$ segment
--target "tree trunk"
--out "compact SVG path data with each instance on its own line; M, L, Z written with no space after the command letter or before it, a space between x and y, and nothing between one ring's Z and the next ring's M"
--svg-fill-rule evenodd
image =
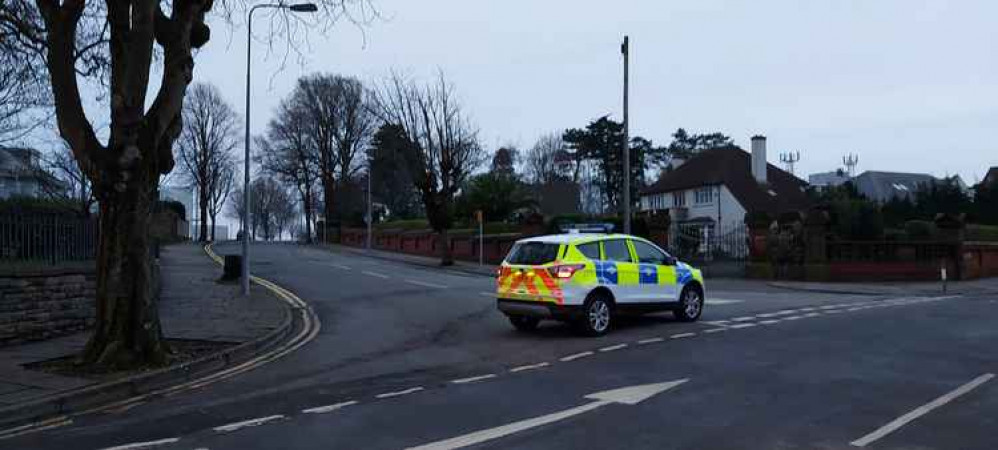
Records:
M215 243L216 237L215 233L216 227L216 214L211 214L210 219L211 217L211 221L210 240Z
M202 194L199 199L200 219L200 231L199 242L204 243L208 241L208 210L209 198Z
M448 236L448 229L444 228L438 231L438 245L440 245L441 251L441 266L450 266L454 264L454 261Z
M303 200L305 220L305 243L312 243L311 223L312 215L312 205L311 198L312 196L311 189L306 189L303 195Z
M325 243L329 243L331 242L329 230L331 229L334 218L334 200L335 190L333 184L335 183L331 177L323 178L323 185L325 225L324 231Z
M100 203L100 231L97 267L96 312L95 328L84 352L84 363L107 368L123 368L145 363L162 364L166 362L168 349L162 337L156 302L158 294L153 264L150 255L150 240L148 232L155 188L147 188L139 182L128 183L123 192L107 192Z

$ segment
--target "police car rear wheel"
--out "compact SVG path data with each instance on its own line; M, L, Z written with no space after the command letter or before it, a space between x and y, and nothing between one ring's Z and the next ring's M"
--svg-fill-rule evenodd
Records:
M696 321L702 313L704 301L700 290L692 286L688 286L684 288L681 296L680 305L674 312L677 319L684 322L689 322Z
M536 329L540 321L538 318L523 316L514 315L507 317L511 323L517 330L522 331L532 331Z
M580 324L585 334L592 336L599 336L604 334L609 330L612 317L612 307L611 303L604 294L597 293L590 296L585 303L584 308L584 316Z

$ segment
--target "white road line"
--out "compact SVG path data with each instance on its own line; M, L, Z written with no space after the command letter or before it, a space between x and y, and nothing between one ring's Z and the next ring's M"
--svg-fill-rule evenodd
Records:
M661 342L665 340L664 339L660 337L657 337L653 338L643 339L636 342L639 345L643 345Z
M305 409L300 412L310 414L321 414L331 412L350 406L354 405L359 403L356 401L346 401L348 402L343 402L329 405Z
M806 318L817 317L823 315L823 313L811 312L813 313L804 314L802 317Z
M704 331L704 333L715 333L723 331L724 331L728 328L716 328L712 329L709 329Z
M799 311L795 309L787 309L785 310L781 310L776 312L776 314L782 315L793 314L797 313Z
M515 367L510 369L509 372L514 373L524 371L537 369L549 366L550 364L547 362L540 363Z
M424 390L424 388L420 386L398 391L378 394L374 397L381 399L390 398L405 395L417 392Z
M578 353L560 358L559 361L566 362L572 361L581 358L593 355L594 353L591 351L587 351Z
M286 416L283 415L271 415L273 416L268 416L232 423L212 428L215 432L229 432L248 427L255 427L271 421L282 419Z
M102 450L131 450L148 448L175 443L179 441L179 438L167 438L154 441L141 442L105 448Z
M607 352L614 351L628 347L628 344L624 343L620 344L604 347L597 350L600 352Z
M796 315L792 316L788 316L783 318L782 320L797 320L803 318L803 316L799 315Z
M475 382L493 378L497 377L497 374L487 374L483 375L453 380L449 381L454 384L462 384Z
M737 324L730 327L730 328L735 329L747 328L751 327L755 327L757 325L754 323L744 323L740 324Z
M730 320L738 322L746 321L750 321L755 320L755 316L744 316L742 317L737 317Z
M670 339L679 339L683 338L696 336L697 333L689 332L685 333L681 333L670 335Z
M416 285L433 288L446 288L449 286L437 284L425 282L417 280L406 279L405 282Z
M389 277L390 276L378 273L369 271L362 271L363 274L375 277L384 279L388 279Z
M481 291L483 292L479 292L479 295L487 297L496 297L496 293L494 292L487 292Z
M721 305L741 303L745 300L730 299L716 298L706 299L705 303L709 305Z
M802 307L804 308L799 308L799 311L805 312L812 311L813 311L817 308L811 307Z
M716 326L722 326L720 327L726 326L731 322L727 320L718 320L716 321L706 321L702 323L713 325Z
M770 325L775 324L780 322L780 320L763 320L758 323L765 325Z
M338 268L344 270L351 270L351 267L344 265L332 263L327 264L332 267Z
M826 306L821 306L820 309L825 310L834 309L838 307L839 306L833 305L824 305Z
M859 307L852 307L845 310L851 312L861 310L865 308Z
M887 435L910 422L928 413L934 409L938 408L967 393L982 384L992 379L995 375L991 373L987 373L930 402L917 408L894 420L880 428L850 443L852 446L863 447Z
M766 313L762 314L757 314L756 317L762 318L766 318L775 317L781 315L780 313Z

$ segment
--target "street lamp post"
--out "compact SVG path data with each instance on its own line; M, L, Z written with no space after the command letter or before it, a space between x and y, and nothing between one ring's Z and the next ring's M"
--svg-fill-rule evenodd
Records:
M250 132L251 62L252 24L253 13L258 9L264 8L279 9L285 9L292 12L314 12L318 10L317 6L313 3L289 4L261 4L253 6L248 13L247 26L246 86L245 108L244 167L244 189L243 193L244 207L242 221L242 292L244 296L248 296L250 287L249 281L250 273L249 248L250 180Z
M369 156L368 160L367 181L367 200L365 220L366 222L366 248L369 252L372 247L372 226L373 222L372 199L372 176L373 172L372 168L371 159Z

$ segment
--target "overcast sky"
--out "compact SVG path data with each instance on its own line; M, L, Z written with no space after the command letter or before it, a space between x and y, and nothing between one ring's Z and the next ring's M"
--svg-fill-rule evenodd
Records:
M313 34L304 66L293 58L279 71L280 55L265 55L263 45L254 46L253 133L260 133L278 101L289 93L298 75L316 71L352 75L368 81L384 77L393 67L426 79L440 68L455 85L488 150L509 143L528 149L541 134L580 126L605 113L620 119L622 70L619 43L626 33L631 37L631 132L665 145L677 126L700 132L722 131L746 149L753 133L769 136L769 162L778 163L778 152L801 151L798 175L839 168L844 153L860 154L859 170L883 170L959 174L972 184L998 161L995 132L998 116L997 1L840 0L830 1L563 1L373 0L385 17L362 32L343 22L324 36ZM244 110L245 29L214 26L213 40L197 57L195 80L215 82L240 113Z

